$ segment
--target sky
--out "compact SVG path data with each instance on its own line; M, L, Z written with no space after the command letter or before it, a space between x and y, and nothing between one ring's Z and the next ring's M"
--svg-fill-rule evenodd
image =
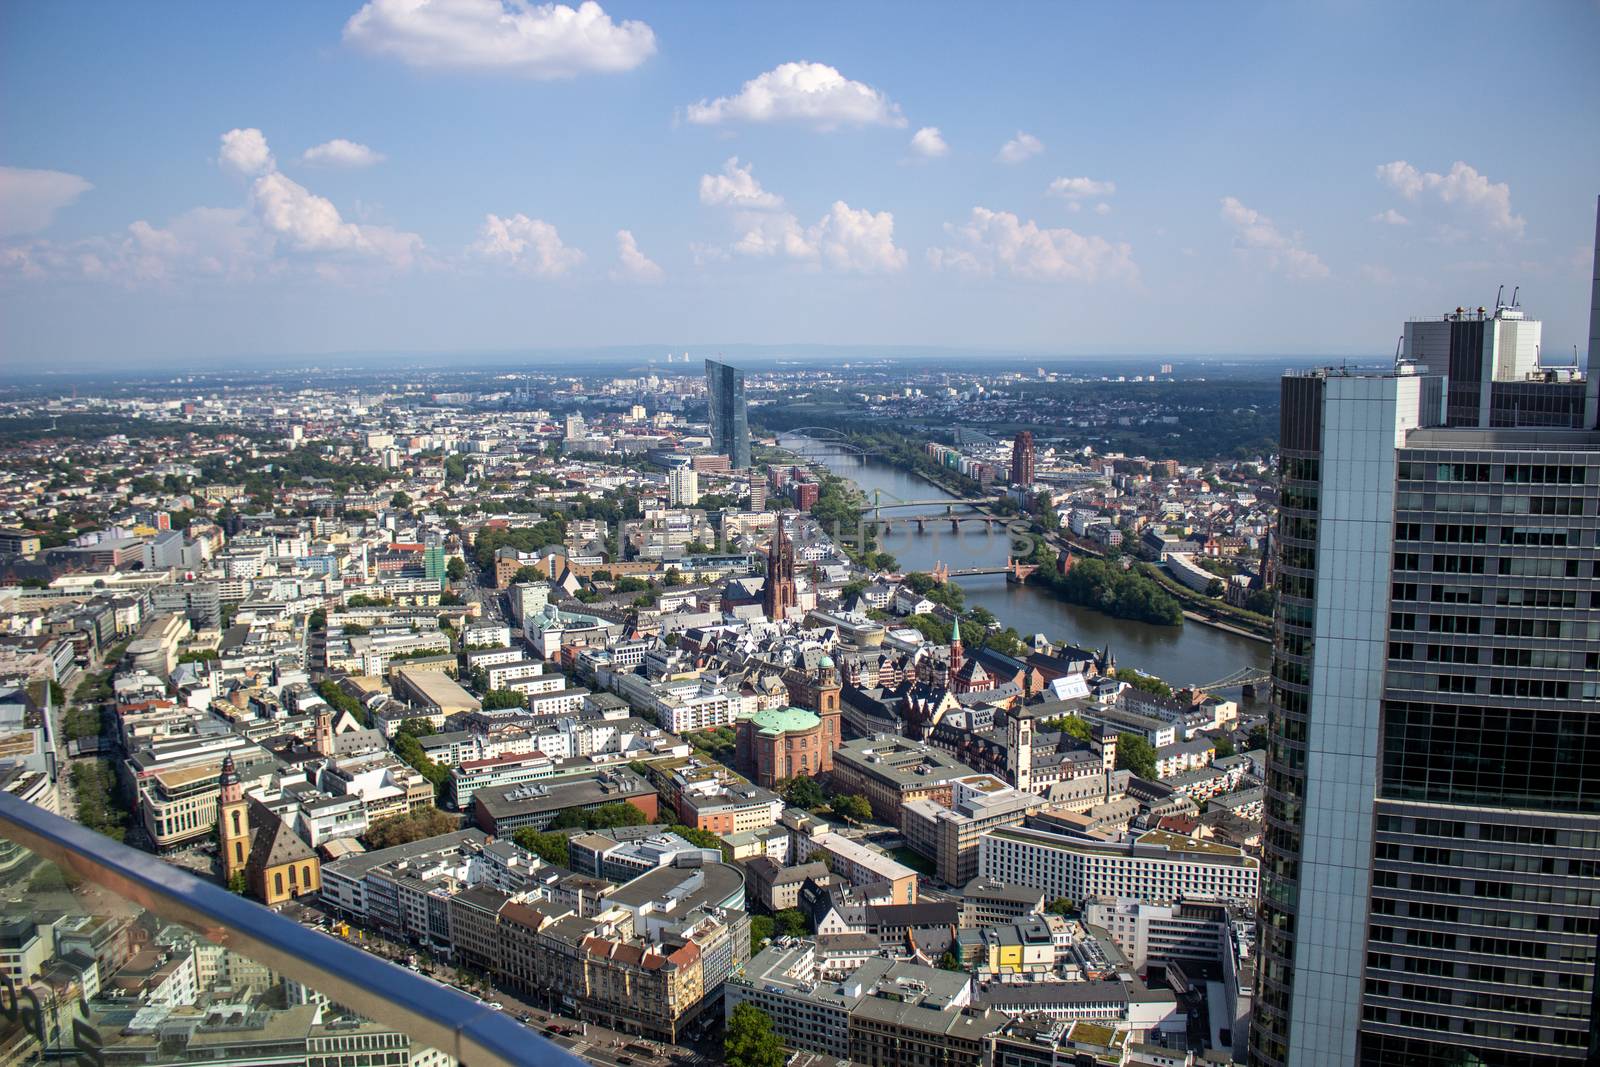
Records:
M1064 356L1136 354L1388 355L1406 319L1491 302L1503 283L1544 326L1546 359L1557 363L1585 344L1600 163L1600 3L1067 3L533 4L510 0L325 0L271 4L9 4L0 9L0 374L54 367L200 366L337 352L514 352L556 347L655 345L707 355L718 344L906 345Z

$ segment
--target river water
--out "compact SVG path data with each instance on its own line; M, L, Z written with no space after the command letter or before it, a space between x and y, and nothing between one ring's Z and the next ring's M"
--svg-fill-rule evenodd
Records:
M1041 632L1054 642L1093 648L1110 647L1119 665L1154 674L1174 684L1210 683L1245 667L1269 667L1270 645L1192 622L1179 627L1161 627L1114 617L1063 601L1044 588L1008 583L1004 575L958 577L969 604L984 607L1026 639ZM1004 565L1008 557L1009 534L966 522L954 534L948 521L928 521L920 534L913 523L880 534L881 549L894 555L903 571L930 571L940 561L952 569ZM897 467L824 442L790 437L783 444L860 486L871 500L876 490L885 504L892 500L957 499L944 490ZM936 506L886 511L886 516L932 513L941 509Z

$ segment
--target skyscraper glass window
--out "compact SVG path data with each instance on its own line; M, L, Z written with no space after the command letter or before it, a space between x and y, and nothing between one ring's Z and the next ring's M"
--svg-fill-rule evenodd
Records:
M744 372L740 369L707 359L705 363L709 420L713 451L728 456L733 469L747 469L751 464L750 440L745 395Z

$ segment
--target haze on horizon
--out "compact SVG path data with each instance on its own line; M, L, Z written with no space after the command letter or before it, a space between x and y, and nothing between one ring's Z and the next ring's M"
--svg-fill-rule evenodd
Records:
M747 9L612 2L540 7L499 0L349 0L258 8L8 5L0 25L0 374L111 366L125 360L204 367L265 352L292 362L321 353L493 353L659 345L711 356L711 345L897 347L1066 356L1387 354L1404 319L1492 301L1501 283L1543 322L1549 361L1584 343L1600 154L1595 136L1600 8L1594 4L1436 5L1041 7L967 10L905 4Z

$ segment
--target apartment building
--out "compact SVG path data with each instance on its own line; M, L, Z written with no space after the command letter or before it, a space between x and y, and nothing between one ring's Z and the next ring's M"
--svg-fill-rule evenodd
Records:
M1127 841L1096 840L1022 827L1009 827L985 833L980 844L980 873L985 877L1041 888L1050 899L1062 898L1077 902L1096 897L1116 897L1155 902L1173 902L1188 897L1255 905L1259 887L1259 862L1236 848L1160 831L1147 831Z

